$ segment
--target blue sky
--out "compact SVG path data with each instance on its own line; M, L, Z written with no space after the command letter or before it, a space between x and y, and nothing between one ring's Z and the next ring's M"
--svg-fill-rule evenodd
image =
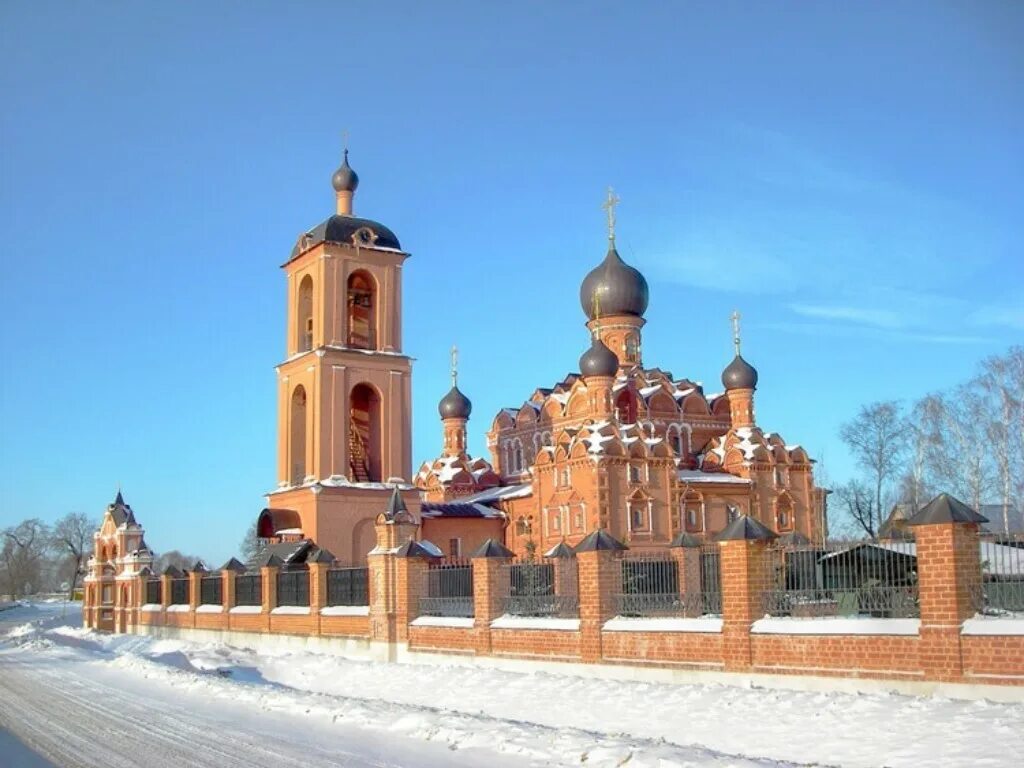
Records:
M461 385L474 402L470 449L481 454L491 416L574 369L587 340L577 296L579 281L605 252L602 198L609 183L619 193L619 250L651 283L644 361L720 389L718 376L730 357L729 312L738 307L744 316L744 353L760 370L759 423L807 447L837 481L853 470L836 432L862 402L913 397L965 380L980 359L1024 338L1024 6L1018 3L524 3L498 11L497 4L267 3L82 4L10 1L0 11L0 245L3 253L0 526L33 514L50 520L68 511L101 512L121 483L156 549L183 548L219 561L231 554L275 479L275 366L284 350L284 260L297 235L332 212L331 174L339 161L342 130L349 130L352 163L362 177L355 210L390 225L412 255L405 272L405 340L414 364L414 455L418 464L441 446L435 403L447 389L448 347L461 348Z

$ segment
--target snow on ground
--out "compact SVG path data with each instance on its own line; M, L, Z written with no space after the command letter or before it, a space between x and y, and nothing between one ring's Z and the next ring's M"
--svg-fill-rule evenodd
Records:
M569 765L650 767L814 764L836 766L1010 766L1024 723L1024 705L899 696L894 694L852 695L601 680L546 673L517 673L470 666L399 665L357 661L306 651L251 652L217 644L93 633L77 628L77 615L62 623L53 607L12 609L0 621L0 726L59 765L72 764L51 745L56 721L63 733L102 728L83 714L98 700L112 714L140 724L139 742L154 731L167 741L165 750L145 749L162 765L290 765L301 758L303 765L500 766ZM104 754L107 765L122 764ZM47 709L54 696L62 702Z

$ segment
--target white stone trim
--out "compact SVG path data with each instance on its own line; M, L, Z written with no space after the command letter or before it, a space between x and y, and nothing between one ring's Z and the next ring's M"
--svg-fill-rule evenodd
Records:
M437 627L458 628L473 628L475 619L466 617L422 616L411 622L411 626Z
M604 624L602 629L606 631L651 632L708 633L721 633L723 622L720 618L701 617L697 618L626 618L617 616Z
M919 634L920 619L866 618L816 618L812 619L767 617L752 623L751 634L812 635L882 635L915 636Z
M343 606L330 606L320 609L320 616L369 616L369 606Z
M522 617L505 614L492 621L491 628L496 629L543 630L568 631L578 631L580 626L580 619L567 619L536 617Z
M967 620L962 625L961 634L969 636L1019 636L1024 635L1024 618L1007 618L977 616Z

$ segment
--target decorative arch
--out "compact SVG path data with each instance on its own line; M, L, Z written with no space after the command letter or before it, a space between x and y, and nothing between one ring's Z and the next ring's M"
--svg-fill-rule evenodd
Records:
M703 494L693 489L688 489L682 496L680 503L683 525L686 531L691 532L699 532L704 530L704 523L705 511Z
M353 348L371 350L377 348L378 302L378 290L376 281L370 273L364 270L356 270L349 275L347 283L347 345Z
M382 453L381 398L375 387L365 382L356 385L351 391L349 397L349 462L352 478L358 482L380 482L382 478Z
M313 347L314 322L313 317L313 303L314 289L312 276L306 274L300 282L296 305L297 310L296 317L296 351L301 352L310 351Z
M794 525L794 515L795 509L792 497L788 492L782 492L777 497L775 503L775 520L777 530L784 531L791 530Z
M301 485L307 475L306 438L307 428L307 398L305 388L300 383L292 391L289 408L289 427L290 481L292 485Z

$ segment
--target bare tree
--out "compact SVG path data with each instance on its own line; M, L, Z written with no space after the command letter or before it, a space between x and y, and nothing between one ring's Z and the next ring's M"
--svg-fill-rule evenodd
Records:
M51 535L51 541L55 550L64 554L74 566L70 576L70 585L68 598L73 599L82 565L93 538L93 533L98 526L83 513L69 513L54 524Z
M877 538L878 525L881 520L881 513L875 506L875 498L869 488L862 480L852 480L834 490L834 504L844 515L846 520L853 524L855 528L863 531L869 538L873 539Z
M991 357L982 362L982 372L977 381L979 387L989 400L989 413L985 423L985 431L990 454L994 460L994 467L1002 503L1002 520L998 521L1006 534L1010 534L1010 513L1015 504L1014 487L1021 473L1020 465L1024 460L1021 449L1022 405L1024 398L1024 347L1013 347L1005 357Z
M247 530L240 544L240 555L242 562L247 563L255 559L263 552L267 545L267 540L259 537L257 527L257 521L254 520Z
M202 558L196 556L184 554L178 550L171 550L156 557L154 561L154 571L159 574L169 566L173 566L181 570L190 569Z
M903 456L907 443L907 425L898 403L890 401L874 403L863 407L854 419L842 425L840 435L852 452L857 463L868 473L874 492L871 529L877 531L882 521L883 492L887 484L895 478L902 465Z
M3 530L3 548L0 552L3 562L3 569L6 585L5 591L13 597L36 593L39 589L50 540L48 527L38 519L33 518L24 521L18 525Z

